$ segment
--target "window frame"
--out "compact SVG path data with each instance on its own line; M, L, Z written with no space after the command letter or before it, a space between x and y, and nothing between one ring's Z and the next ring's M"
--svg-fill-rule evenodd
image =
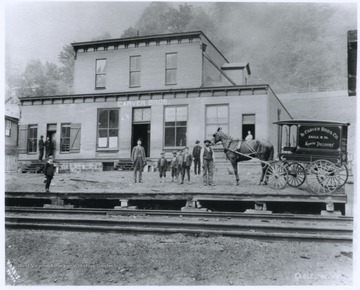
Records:
M70 144L71 136L71 123L61 123L60 128L60 153L63 154L63 153L66 154L70 153L70 149L71 143ZM68 139L68 146L69 146L68 150L62 150L63 146L63 143L64 139ZM66 136L65 138L63 135L63 127L67 127L68 129L68 137Z
M5 127L5 136L7 137L11 137L12 122L10 120L6 120Z
M131 55L129 59L129 87L132 88L141 87L141 55ZM139 68L134 70L132 70L132 59L136 59L137 57L139 60ZM139 74L139 84L132 84L132 77L131 79L132 74Z
M165 53L165 85L177 85L177 78L178 60L178 53L176 52L168 52L170 53ZM171 55L175 55L176 57L176 63L174 67L170 66L169 68L168 63L168 56L170 56ZM173 82L170 81L172 80L168 80L168 72L175 72L175 81Z
M97 113L97 121L96 142L96 150L99 151L118 151L119 149L119 138L120 118L120 109L118 108L98 108ZM100 114L100 113L104 111L108 111L107 126L106 128L99 128ZM107 137L106 135L107 141L107 146L105 147L99 147L100 129L103 130L107 129ZM110 144L109 138L111 137L110 134L110 130L116 130L117 132L117 142L116 147L110 147L109 148ZM110 123L110 111L116 111L117 113L117 127L113 127L111 128L109 127Z
M229 103L223 103L219 104L210 104L205 106L205 139L211 138L207 135L208 130L208 126L211 126L216 125L216 127L222 127L225 125L226 125L228 129L227 131L231 130L230 129L230 107ZM207 121L208 117L208 108L211 107L215 107L217 108L221 106L225 107L227 107L227 122L225 123L226 122L219 123L218 121L216 122L212 122L208 123ZM217 115L217 120L219 119L218 116L218 112ZM225 132L228 134L229 134L229 132ZM215 133L214 131L213 133Z
M106 85L107 67L107 59L105 58L100 58L95 60L95 89L97 90L102 89L106 89ZM98 73L97 71L98 61L105 61L105 67L104 72ZM104 86L98 86L98 76L104 76L105 79L104 82L105 83Z
M27 143L27 154L36 154L37 152L37 146L38 138L37 140L38 132L38 125L36 124L29 124L28 126ZM32 140L32 143L36 145L32 146L33 148L34 146L34 150L32 151L30 151L29 144L30 140ZM30 132L32 132L32 129L35 130L36 134L33 134L36 136L30 138Z
M164 132L163 145L164 148L182 148L186 146L188 141L187 138L187 133L189 113L188 112L188 105L173 105L169 106L164 106L163 115L164 113L163 123L164 127L163 132ZM176 108L174 109L181 108L186 108L186 125L184 126L177 126L177 112L176 110L175 119L175 125L173 126L167 126L166 123L166 110L171 108ZM186 128L185 133L185 144L180 145L176 145L177 143L177 128L179 127L183 128L184 127ZM167 145L166 142L166 128L175 128L174 139L174 145ZM184 121L179 121L182 122Z

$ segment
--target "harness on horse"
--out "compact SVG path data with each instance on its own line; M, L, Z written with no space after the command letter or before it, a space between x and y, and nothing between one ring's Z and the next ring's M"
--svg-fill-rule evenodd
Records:
M224 152L230 151L241 155L250 158L254 158L250 155L255 155L255 158L261 159L260 156L262 153L257 152L252 146L250 146L246 140L233 139L231 138L228 144L227 148L224 149ZM241 148L243 145L251 152L247 154L244 153L241 153ZM232 144L235 144L234 148L230 148L231 143Z

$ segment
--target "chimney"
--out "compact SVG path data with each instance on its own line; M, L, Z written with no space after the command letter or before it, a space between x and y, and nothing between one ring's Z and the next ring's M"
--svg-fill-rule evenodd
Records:
M247 83L248 79L251 74L249 63L226 63L222 65L221 70L237 85L247 85Z

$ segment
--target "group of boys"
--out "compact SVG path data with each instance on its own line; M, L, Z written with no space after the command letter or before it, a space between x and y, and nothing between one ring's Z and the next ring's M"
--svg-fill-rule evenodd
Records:
M187 175L187 180L190 185L190 170L193 160L194 162L194 171L195 175L200 174L200 170L201 164L203 164L204 176L204 185L214 185L213 180L214 158L212 149L209 146L211 142L208 140L204 140L205 148L203 148L199 145L200 141L196 140L196 145L193 150L193 154L189 154L189 147L186 147L177 151L173 151L173 155L170 161L170 170L172 179L171 182L177 182L180 184L184 184L185 175ZM165 157L165 152L161 152L161 156L158 161L157 167L159 172L160 178L160 183L165 182L166 176L166 172L168 168L168 161Z

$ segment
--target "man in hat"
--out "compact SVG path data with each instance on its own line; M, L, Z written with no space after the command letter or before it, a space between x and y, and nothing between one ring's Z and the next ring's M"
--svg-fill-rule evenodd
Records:
M204 185L207 186L207 185L214 186L213 180L214 166L215 158L213 150L210 146L211 142L211 141L207 139L204 141L205 145L201 150L200 156L201 160L201 164L203 164L203 168L204 172L203 175Z
M182 156L183 160L182 162L181 177L181 184L185 183L184 182L185 174L187 174L188 178L188 183L190 183L190 169L192 162L193 158L191 154L189 153L189 149L187 146L184 148L184 152Z
M200 141L198 139L195 143L196 145L194 146L192 154L194 159L194 171L195 175L198 174L200 175L200 170L201 166L200 159L201 146L199 145Z
M44 173L46 180L44 180L45 184L45 189L46 193L49 193L49 188L55 172L55 167L53 163L53 156L50 155L48 158L47 162L45 165L44 169Z
M42 136L41 134L40 139L38 143L39 153L39 160L42 161L44 154L44 149L45 143L44 145L43 134Z
M140 145L142 144L141 139L138 139L137 142L137 146L134 146L132 152L131 157L132 161L134 164L134 183L138 182L137 181L137 171L139 171L139 183L143 182L142 181L142 175L143 167L146 163L146 157L144 147Z

